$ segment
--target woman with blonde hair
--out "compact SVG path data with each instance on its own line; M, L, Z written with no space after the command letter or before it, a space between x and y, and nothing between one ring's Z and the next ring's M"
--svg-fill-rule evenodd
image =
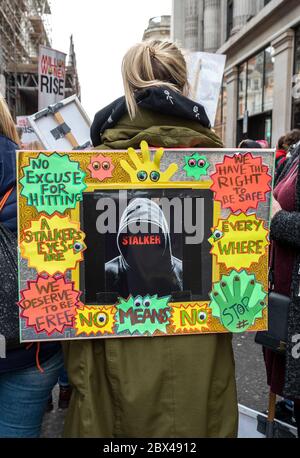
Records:
M37 347L33 345L29 347L24 345L20 345L18 337L18 313L16 304L16 313L10 310L7 316L7 306L5 289L6 279L2 278L0 286L0 318L1 332L4 328L5 348L1 347L1 357L5 349L7 358L0 358L0 438L12 438L39 437L43 417L51 391L57 380L59 372L63 364L60 344L56 343L44 343ZM17 249L17 241L16 237L17 227L16 169L16 151L19 147L20 142L15 125L5 101L0 95L0 226L1 242L0 257L4 256L2 250L5 241L10 241L10 250ZM5 322L10 319L9 327L10 331L14 320L15 338L11 335L7 338L8 323ZM8 273L11 266L7 266ZM4 344L2 338L0 344ZM1 267L3 271L3 261ZM17 290L17 281L15 286ZM16 290L16 299L18 294Z
M65 360L70 380L74 388L65 426L65 437L181 437L236 437L238 417L232 339L229 334L163 337L85 340L65 343ZM150 146L169 148L222 148L222 142L210 128L210 123L203 106L187 98L188 89L187 68L183 54L175 43L153 41L134 45L124 57L122 68L125 95L96 114L91 130L92 144L100 149L116 149L139 148L142 140L146 140Z

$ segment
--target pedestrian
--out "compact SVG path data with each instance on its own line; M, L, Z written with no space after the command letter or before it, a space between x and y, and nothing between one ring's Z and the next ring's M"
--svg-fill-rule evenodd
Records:
M261 144L256 141L249 139L248 139L241 141L241 142L238 147L238 148L243 149L260 149L262 148Z
M64 343L66 366L73 391L65 425L65 437L214 437L237 437L238 414L231 334L212 334L165 337L104 339L73 341ZM186 61L176 44L154 40L133 46L125 55L122 67L125 96L120 98L96 114L91 130L92 143L100 149L116 149L139 148L142 140L146 140L152 146L168 148L222 148L222 142L210 128L209 120L203 107L187 98L188 84Z
M285 138L284 143L285 148L288 150L288 155L293 150L296 145L300 140L300 131L299 129L295 129L286 134Z
M257 140L257 143L259 143L262 149L267 149L269 148L269 144L268 141L263 139L264 140Z
M291 298L288 320L288 340L285 354L278 354L268 349L264 349L267 378L272 393L294 401L294 412L300 438L300 365L293 352L295 344L294 337L300 334L299 294L300 234L300 144L292 152L291 157L284 163L283 168L276 173L271 225L270 236L271 240L272 280L274 292Z
M57 380L59 371L63 364L62 352L60 344L49 342L31 346L16 344L6 352L6 358L0 359L0 438L16 438L39 437L43 418L49 396L53 387ZM16 152L20 143L15 126L4 99L0 96L0 201L9 194L8 198L0 214L0 225L13 234L17 234L17 209L16 186ZM1 319L6 320L2 310L0 311Z
M276 170L283 165L286 159L288 151L288 149L285 143L285 138L287 137L284 135L283 137L282 135L278 141L276 149L276 159L275 166Z

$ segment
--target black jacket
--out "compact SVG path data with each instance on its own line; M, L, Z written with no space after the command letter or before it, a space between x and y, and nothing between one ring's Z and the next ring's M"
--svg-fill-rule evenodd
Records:
M293 247L297 256L293 270L291 289L291 303L289 312L288 329L288 342L286 356L285 382L284 393L285 397L300 399L300 359L295 358L295 346L300 337L300 298L299 294L300 280L300 159L299 163L296 192L296 212L290 212L282 210L277 213L272 220L270 235L271 239L283 244ZM293 165L300 158L300 144L294 152L292 157L286 162L284 167L278 171L275 181L275 186L287 175ZM298 335L298 340L295 339Z
M13 188L14 189L0 215L0 223L2 223L13 232L17 232L17 208L16 185L16 153L17 145L5 136L0 135L0 201L9 189Z

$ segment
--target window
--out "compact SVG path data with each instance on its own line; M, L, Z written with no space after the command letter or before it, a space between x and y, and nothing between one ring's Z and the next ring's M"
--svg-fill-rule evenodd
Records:
M272 47L269 47L252 57L247 61L240 65L239 70L238 118L242 119L247 110L250 117L251 116L270 111L273 109L274 68L274 51Z
M258 55L251 58L248 62L248 71L247 78L248 82L247 87L248 87L247 94L247 107L249 114L249 116L260 113L262 111L263 91L263 81L264 59L264 54L263 52Z
M219 97L219 101L218 106L214 128L218 136L225 142L225 133L227 114L227 91L226 82L225 78L224 78L222 86Z
M264 74L264 102L263 111L268 111L273 109L273 100L274 78L274 50L271 46L265 50L265 62L264 67L265 65Z
M234 6L233 4L233 0L228 0L227 3L227 39L229 39L231 32L233 28L233 10Z
M243 117L246 110L246 102L247 82L247 62L240 66L239 73L239 102L238 113L238 117L241 118Z

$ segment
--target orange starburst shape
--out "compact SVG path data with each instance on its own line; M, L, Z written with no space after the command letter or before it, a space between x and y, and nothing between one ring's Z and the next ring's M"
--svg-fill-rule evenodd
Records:
M211 177L213 184L211 188L215 193L215 200L221 202L223 208L228 208L234 213L240 211L244 213L251 209L256 210L260 202L266 202L266 194L271 191L271 185L272 177L268 174L269 168L263 164L263 157L255 157L250 153L244 154L236 154L233 156L224 156L224 162L216 165L216 171Z
M196 333L200 333L205 332L210 330L209 326L211 322L211 310L207 304L195 303L184 303L182 304L169 304L172 308L171 315L171 325L175 328L175 333L182 334L189 333L191 334Z
M81 292L74 290L74 282L69 282L62 276L39 276L37 280L28 282L28 289L21 291L21 299L18 305L22 308L21 317L26 319L26 326L35 328L36 333L46 332L49 336L56 332L63 333L65 327L73 327L76 310L81 304L79 300Z
M88 336L99 336L110 335L114 334L115 317L116 309L114 306L102 306L100 307L86 306L77 310L75 321L76 336L84 334Z

